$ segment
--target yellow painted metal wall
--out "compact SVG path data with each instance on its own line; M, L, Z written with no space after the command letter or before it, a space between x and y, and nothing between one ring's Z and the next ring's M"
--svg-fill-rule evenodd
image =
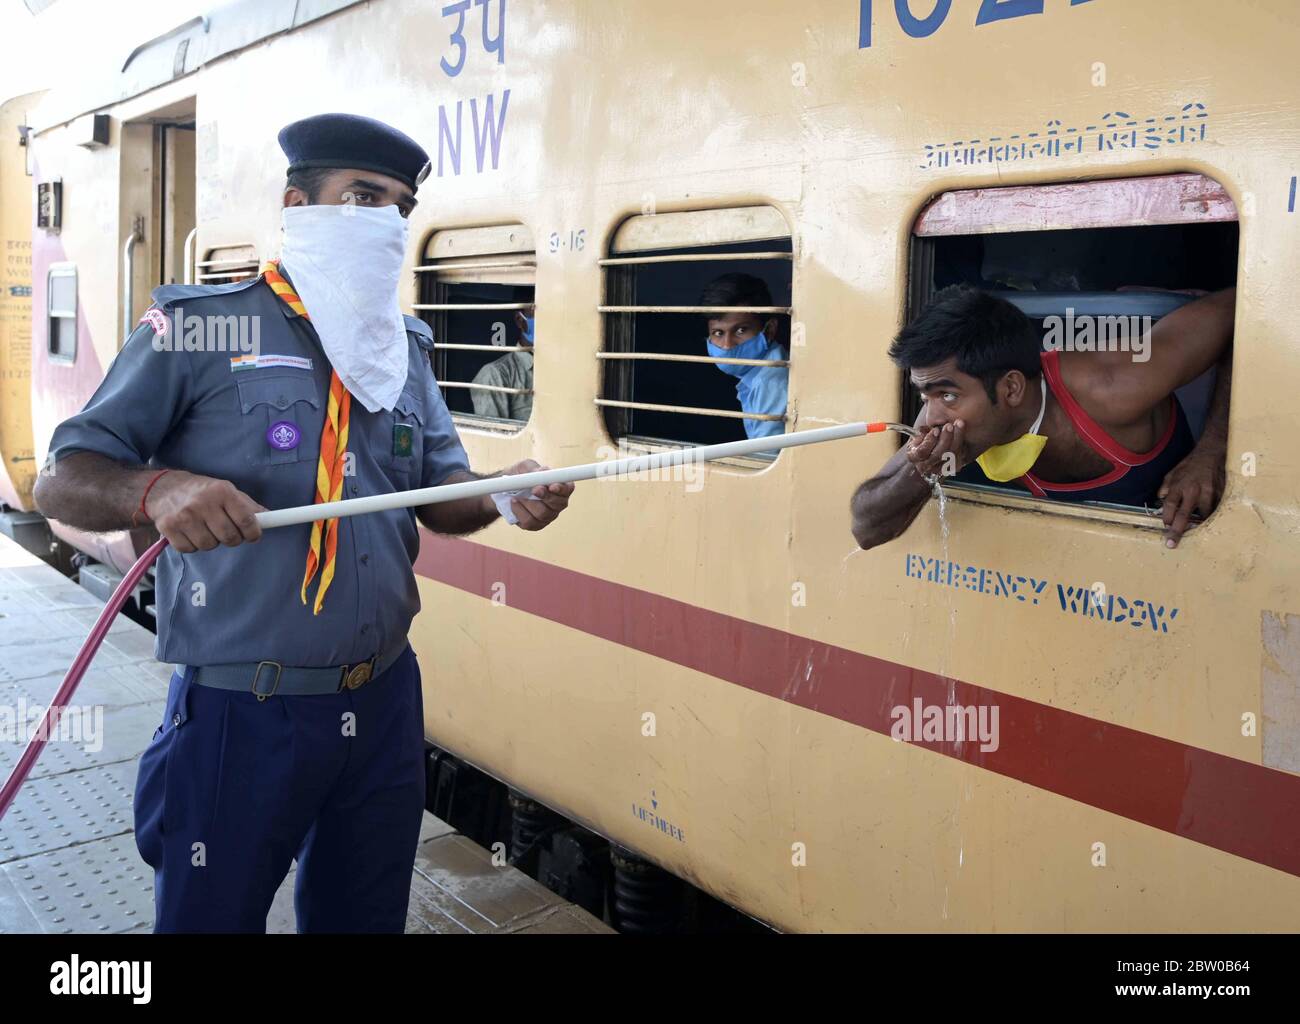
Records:
M26 149L18 145L19 126L25 124L27 112L38 102L39 93L9 99L0 108L0 236L3 240L3 270L0 274L0 500L21 511L30 511L36 471L31 424L31 239L34 197L31 180L26 173Z
M1300 155L1296 21L1291 3L1047 3L1042 14L975 24L982 2L957 3L932 35L906 35L889 3L875 3L871 46L862 48L858 4L669 1L612 5L570 0L509 7L504 64L481 46L476 13L467 23L464 69L450 77L459 52L435 6L392 1L350 10L212 65L162 92L197 95L198 249L248 242L275 252L282 164L274 133L291 119L333 108L384 118L422 141L435 158L411 225L414 240L446 227L523 222L538 240L536 395L531 422L515 437L463 429L475 468L488 471L530 456L553 465L592 461L609 441L598 414L601 278L596 262L619 223L651 202L658 211L772 204L795 234L793 317L806 331L791 370L791 429L898 415L899 377L884 353L904 314L910 229L924 202L945 190L1195 171L1223 183L1240 211L1240 269L1228 488L1218 512L1172 553L1129 517L1074 518L1014 501L950 501L946 540L932 505L900 541L858 554L848 530L848 496L893 450L877 437L786 453L762 473L710 466L703 490L635 483L583 485L558 525L536 536L496 525L477 542L862 653L1258 764L1264 731L1300 728L1276 719L1243 736L1242 714L1262 715L1260 616L1300 612L1300 466L1285 410L1300 369L1292 309L1297 218L1287 207ZM428 737L770 923L786 929L1286 929L1300 916L1300 878L584 634L426 579L413 639L425 670ZM1151 598L1180 612L1170 633L1141 631L908 577L909 554ZM1125 148L1045 151L994 164L955 157L970 140L1102 126L1107 116L1176 125L1201 104L1205 135ZM115 351L113 253L105 240L69 223L69 256L95 266L84 287L101 360ZM471 116L510 91L498 166L479 169ZM689 841L668 838L628 814L651 791ZM37 140L52 162L87 177L53 126ZM585 229L587 248L552 252L545 239ZM451 130L463 118L459 175L439 130ZM132 100L113 115L133 117L157 98ZM657 736L641 735L643 713L657 713ZM1092 866L1094 843L1110 851L1107 868ZM806 865L792 865L793 843L805 844ZM1259 471L1237 472L1249 452Z

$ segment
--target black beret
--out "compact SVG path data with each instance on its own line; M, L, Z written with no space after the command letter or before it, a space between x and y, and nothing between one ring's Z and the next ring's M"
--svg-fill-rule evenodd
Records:
M407 135L375 119L351 114L331 113L317 115L291 123L279 131L278 140L289 161L288 173L311 168L354 168L386 174L401 181L415 190L430 172L430 160L424 149Z

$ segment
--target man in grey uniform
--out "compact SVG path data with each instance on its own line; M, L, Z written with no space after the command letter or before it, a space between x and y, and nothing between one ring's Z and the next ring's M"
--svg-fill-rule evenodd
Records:
M419 545L418 522L439 533L463 534L485 527L500 515L492 498L472 499L261 532L253 516L261 510L475 479L428 362L433 339L425 323L399 313L396 291L408 215L429 160L414 140L377 121L346 115L322 115L285 127L279 138L291 164L285 194L283 263L254 279L225 286L163 286L85 409L59 426L35 496L44 514L83 529L108 532L151 520L168 541L157 570L157 658L175 664L163 722L141 761L135 804L137 847L155 871L156 931L263 931L273 895L297 858L296 903L299 931L402 931L424 801L421 676L406 634L420 603L413 568ZM551 485L509 505L522 528L543 529L566 507L572 485ZM256 325L257 351L232 351L203 324ZM529 459L505 472L540 468Z

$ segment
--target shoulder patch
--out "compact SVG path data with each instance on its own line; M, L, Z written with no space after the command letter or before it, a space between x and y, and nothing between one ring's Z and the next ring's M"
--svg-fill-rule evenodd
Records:
M432 351L434 347L434 340L431 328L426 322L419 318L403 314L406 329L408 333L415 336L415 340L421 349L428 351Z
M260 283L263 278L259 275L235 282L221 285L193 285L177 284L163 285L153 289L151 294L155 305L163 310L180 301L232 294L244 291Z
M168 329L168 319L161 309L155 308L149 308L142 316L137 324L149 324L156 335L165 335Z

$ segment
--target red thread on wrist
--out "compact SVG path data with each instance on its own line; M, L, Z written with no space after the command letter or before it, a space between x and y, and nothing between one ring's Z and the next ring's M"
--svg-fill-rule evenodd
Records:
M145 487L141 500L139 509L133 515L133 524L138 516L142 517L145 522L153 522L147 511L146 506L147 498L151 490L158 480L170 470L164 469L154 475Z

